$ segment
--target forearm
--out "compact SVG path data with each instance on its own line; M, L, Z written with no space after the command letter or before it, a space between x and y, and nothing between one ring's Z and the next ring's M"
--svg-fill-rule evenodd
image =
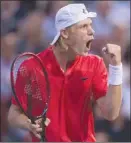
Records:
M102 111L105 118L109 120L114 120L119 114L120 109L122 100L121 85L109 85L109 87L103 103L104 103L103 106Z
M104 117L109 120L114 120L119 114L120 109L122 100L122 65L113 67L110 64L109 71L109 80L108 82L109 84L106 96L103 96L105 97L99 99L97 103L99 104L99 106L101 109Z
M28 117L27 117L20 111L18 110L20 109L15 108L15 110L13 106L13 108L11 107L9 111L8 118L9 125L17 128L29 129L29 126Z

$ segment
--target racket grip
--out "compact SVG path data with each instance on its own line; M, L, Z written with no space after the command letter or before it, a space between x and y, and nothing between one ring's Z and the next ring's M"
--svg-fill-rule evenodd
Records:
M45 119L42 119L42 128L43 126L42 130L43 129L41 133L41 140L42 142L46 142L45 133L45 126L46 128L45 123Z

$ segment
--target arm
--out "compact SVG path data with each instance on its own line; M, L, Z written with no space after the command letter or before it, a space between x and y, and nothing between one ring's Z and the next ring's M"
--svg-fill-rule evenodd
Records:
M98 105L98 106L101 110L105 119L109 120L113 120L117 118L119 114L121 103L122 99L121 92L121 85L109 85L108 90L106 96L100 98L96 101Z
M31 122L28 117L23 114L18 106L12 104L9 110L8 117L8 122L10 126L23 129L28 130L34 134L37 138L41 139L41 137L39 133L42 131L42 128L39 127L41 126L37 123L40 121L36 121L36 124L31 124Z
M8 119L9 125L14 127L21 128L29 130L29 126L30 126L28 121L28 117L25 116L21 111L19 107L13 104L12 104L9 110L8 117Z
M108 119L109 120L113 120L117 118L119 114L120 109L122 100L122 92L121 94L122 86L122 74L121 57L121 51L119 46L111 44L107 44L108 52L109 53L106 53L108 57L110 62L109 69L109 75L107 80L109 81L109 85L107 89L106 96L104 96L100 98L97 100L96 101L103 114L104 118ZM101 63L101 70L98 71L100 71L98 76L102 79L106 76L104 75L106 72L104 63ZM97 86L101 85L95 84L96 88L98 88ZM104 84L106 84L101 82L102 86ZM98 92L99 94L99 91ZM96 93L97 95L97 92Z

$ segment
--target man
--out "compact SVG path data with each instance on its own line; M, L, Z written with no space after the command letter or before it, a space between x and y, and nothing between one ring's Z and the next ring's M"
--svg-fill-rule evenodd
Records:
M91 104L92 99L97 103L103 113L103 116L108 120L114 120L118 116L121 104L122 65L121 60L121 50L119 46L112 44L107 44L103 51L108 57L110 61L109 70L109 75L107 79L107 71L102 58L94 55L88 55L91 45L91 43L94 38L94 32L92 28L92 22L91 18L96 16L96 13L88 12L84 4L69 4L58 11L56 15L56 20L55 22L58 33L51 44L51 46L44 51L38 54L38 55L43 61L46 66L48 73L50 77L51 89L51 95L50 102L47 114L48 119L46 123L46 135L47 141L54 142L61 142L80 141L95 142L94 124L92 111ZM10 124L15 126L20 127L27 129L33 133L37 138L41 138L40 137L41 128L37 120L36 125L32 125L26 116L25 116L20 112L15 100L13 98L8 119ZM22 104L26 105L26 101L22 100ZM36 110L40 110L39 107L36 106Z

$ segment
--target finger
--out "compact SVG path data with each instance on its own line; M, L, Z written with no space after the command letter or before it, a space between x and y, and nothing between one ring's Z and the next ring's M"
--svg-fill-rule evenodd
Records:
M38 128L40 129L32 130L32 132L34 135L35 136L40 139L41 139L40 130L42 130L42 128Z
M50 122L50 119L46 118L45 125L48 126Z
M26 121L29 123L31 123L31 120L29 119Z
M34 124L32 124L30 119L27 120L28 126L28 128L31 132L33 128L32 125Z
M37 133L42 132L42 128L37 128L36 131Z
M32 129L32 133L38 138L41 138L40 133L42 129L40 127L39 129L33 130Z
M103 53L106 54L111 55L109 56L114 57L114 54L109 52L108 48L104 47L105 48L102 48Z
M42 122L42 118L39 119L35 121L36 124L40 124Z
M32 124L31 127L33 130L41 127L40 126L39 124L38 124Z
M41 139L41 135L37 133L35 134L34 135L39 139Z
M106 45L107 49L106 47L107 51L107 53L113 55L114 55L114 49L112 44L108 44Z
M103 48L102 49L102 50L105 54L109 52L108 51L106 47L105 47Z

